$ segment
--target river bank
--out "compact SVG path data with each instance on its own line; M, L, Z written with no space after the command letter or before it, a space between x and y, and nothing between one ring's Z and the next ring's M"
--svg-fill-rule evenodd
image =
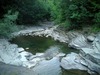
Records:
M9 43L7 39L0 39L0 61L5 62L3 63L10 64L19 66L23 66L34 70L35 69L34 67L40 68L37 65L42 62L53 63L53 64L56 63L60 64L58 65L53 65L57 67L58 67L58 71L60 66L64 68L65 69L69 70L70 69L76 69L88 71L88 73L93 74L95 73L100 74L99 69L100 71L100 58L99 60L100 52L100 35L99 33L95 35L90 35L86 36L78 32L71 31L69 32L64 32L60 30L57 29L58 26L52 26L52 24L49 28L49 26L44 28L45 27L33 27L27 28L24 30L22 30L18 32L13 33L12 36L14 37L23 35L26 36L30 35L31 36L38 36L43 37L43 36L47 37L51 37L55 40L57 40L61 42L67 43L69 46L70 47L74 48L80 51L78 52L80 53L73 53L73 52L67 55L63 53L59 53L55 54L53 58L50 60L45 60L45 56L44 58L45 53L38 53L35 55L31 54L33 53L26 52L23 48L19 48L16 44L13 44ZM60 60L62 61L59 61L60 57L64 57ZM53 73L54 75L56 74L54 73Z

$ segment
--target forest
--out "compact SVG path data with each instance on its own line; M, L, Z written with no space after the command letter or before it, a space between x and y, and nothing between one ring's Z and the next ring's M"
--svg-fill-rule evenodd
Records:
M100 31L100 0L9 0L0 0L0 11L1 9L0 16L0 36L7 37L14 31L18 30L18 26L20 25L24 25L28 26L31 25L35 25L39 22L46 21L53 21L56 23L54 24L59 24L62 29L69 30L74 30L82 29L84 27L91 27L91 31L96 32Z

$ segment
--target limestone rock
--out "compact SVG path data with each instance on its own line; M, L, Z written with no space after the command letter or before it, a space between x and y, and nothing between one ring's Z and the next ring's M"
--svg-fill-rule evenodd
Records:
M96 52L100 53L100 35L99 33L93 42L93 48Z
M61 66L65 69L69 70L70 69L76 69L83 70L87 70L87 68L83 65L80 63L80 59L79 55L75 53L70 53L72 54L68 54L65 58L64 56L61 61Z
M22 63L19 58L20 58L20 54L18 52L17 48L18 46L14 44L11 45L8 41L4 39L0 39L0 54L1 62L3 62L7 64L15 64L16 62L16 65L21 65Z
M100 65L100 53L95 53L95 51L91 49L85 48L83 49L82 49L80 53L84 58L89 60L96 64Z
M87 39L88 41L93 42L95 38L94 36L88 36Z
M88 73L98 75L100 75L100 65L96 64L98 63L92 62L92 61L87 59L83 57L84 59L82 60L86 63L85 64L81 62L81 64L82 64L88 67Z
M18 51L19 53L24 51L24 48L18 48Z
M24 49L22 48L18 48L18 46L14 44L11 44L7 41L9 40L1 39L0 40L0 61L4 63L9 64L20 66L24 66L25 67L30 68L34 66L40 61L44 60L44 58L40 56L44 55L43 54L42 52L42 54L38 53L35 55L34 55L31 53L24 51Z
M79 34L80 36L80 34L74 31L71 31L65 34L68 36L69 42L74 38L76 38Z
M58 31L57 30L57 26L53 26L55 27L48 28L34 27L28 28L24 30L22 30L18 32L13 33L14 36L25 35L25 36L29 35L34 36L41 36L51 37L55 40L59 40L60 42L64 42L69 44L69 46L80 50L79 54L73 53L69 54L65 57L62 58L61 62L61 66L66 69L76 69L85 70L89 72L90 73L95 72L99 74L97 75L100 75L100 32L96 37L90 36L89 35L86 39L82 34L75 32L69 32L66 34L62 32ZM41 71L43 75L48 75L48 71L52 73L52 75L59 75L57 74L60 69L60 63L58 58L66 55L63 54L60 54L58 50L60 49L56 47L52 49L52 47L46 52L42 54L38 54L34 55L28 52L24 51L24 49L22 48L18 48L18 46L14 44L11 44L7 41L9 40L1 39L0 40L0 61L1 61L7 64L11 64L15 65L22 66L33 69L36 73L37 75L41 73ZM45 58L50 58L50 60L45 60ZM87 42L90 41L92 42ZM53 71L55 70L56 72ZM34 69L33 68L34 66Z
M90 47L90 46L86 39L83 35L78 35L77 37L72 39L72 40L69 44L69 46L75 48L76 49L80 49L86 47L84 48L89 47Z

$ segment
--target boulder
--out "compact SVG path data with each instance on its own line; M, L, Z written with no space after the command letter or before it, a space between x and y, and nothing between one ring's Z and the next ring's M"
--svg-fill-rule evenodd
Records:
M94 36L88 36L87 39L88 41L93 42L95 38Z
M81 52L80 50L80 55L86 59L87 59L96 64L100 65L100 53L97 52L96 54L95 50L87 48L82 48Z
M67 55L67 56L62 58L61 63L61 65L63 68L68 70L73 69L86 70L88 70L87 67L86 67L79 62L82 62L80 57L77 53L73 53L72 51L72 53Z
M75 69L87 70L89 74L90 73L91 74L92 73L96 73L100 74L99 70L100 72L100 35L99 33L96 37L88 36L87 40L83 35L74 36L74 38L70 41L69 46L75 48L75 49L79 49L80 50L79 54L72 53L67 55L67 56L63 58L61 62L61 66L66 69ZM85 69L84 68L85 66Z
M24 51L24 48L18 48L18 52L20 53Z
M77 49L86 48L90 47L90 45L87 41L85 37L83 35L79 35L75 38L73 38L69 44L69 46L74 48Z
M83 65L88 67L88 73L95 75L100 75L100 65L98 65L98 64L93 62L90 60L83 57L83 62L84 60L85 64L83 63L81 61L81 65L82 63Z
M0 39L0 61L3 62L7 64L20 65L23 63L20 61L20 54L18 52L17 46L18 48L18 46L14 44L10 44L6 39Z

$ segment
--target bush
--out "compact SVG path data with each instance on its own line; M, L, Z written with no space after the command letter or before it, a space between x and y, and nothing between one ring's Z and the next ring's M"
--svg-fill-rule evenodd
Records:
M82 28L83 26L92 25L96 23L94 22L98 23L96 22L100 23L99 20L100 22L100 10L99 12L100 8L100 3L99 5L100 1L98 0L51 0L49 4L53 5L51 7L51 15L53 16L53 20L54 18L56 22L61 23L61 25L68 28L68 29L71 28L69 29ZM95 20L95 21L92 20L96 19Z
M9 10L7 9L11 9L19 11L19 15L17 21L18 24L24 24L22 25L27 24L29 24L27 25L37 23L38 21L46 19L49 19L49 15L50 15L47 8L48 7L45 1L46 0L9 0L11 1L7 0L2 0L4 1L0 0L0 10L5 11L3 13L7 11ZM4 14L0 13L0 17Z
M32 24L36 23L41 20L43 20L47 18L48 15L49 17L49 13L46 7L47 7L44 0L13 0L15 1L15 5L17 9L19 12L18 21L17 19L18 24Z
M100 12L99 12L95 14L95 18L94 19L95 23L99 23L100 25Z
M18 12L16 12L11 15L11 10L9 10L7 14L6 14L2 20L0 20L0 36L9 38L11 33L17 30L17 27L15 23L16 20L18 15Z

